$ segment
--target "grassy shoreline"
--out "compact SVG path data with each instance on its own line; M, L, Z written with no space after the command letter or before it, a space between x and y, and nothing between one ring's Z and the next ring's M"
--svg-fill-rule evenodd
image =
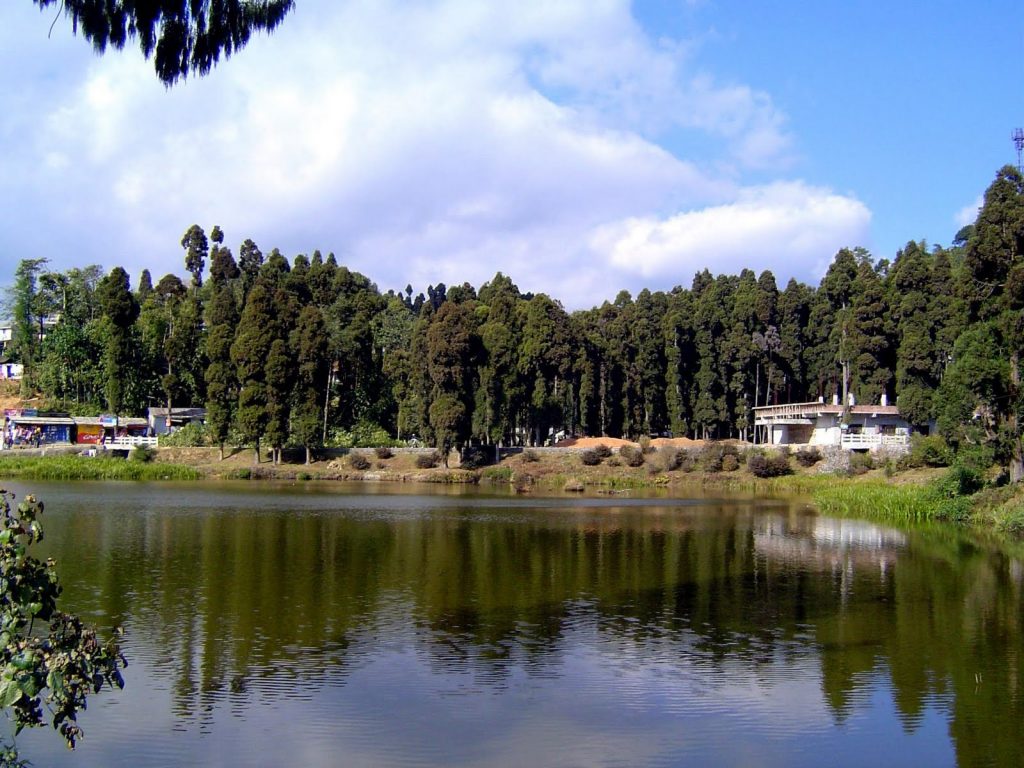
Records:
M960 495L941 485L949 470L927 470L888 477L878 470L853 478L799 470L793 475L766 479L754 477L744 467L731 472L655 471L648 467L582 466L576 453L549 454L527 461L522 457L507 458L499 464L473 470L454 468L417 469L410 456L377 460L369 470L356 470L345 457L311 463L252 464L250 451L237 452L221 463L215 449L194 449L160 449L154 461L137 461L106 457L86 457L75 455L0 455L0 478L31 480L121 480L132 481L240 479L414 482L507 486L518 492L626 493L642 489L663 489L671 495L695 488L748 493L758 496L805 497L825 515L861 518L896 523L938 521L965 524L1020 536L1024 534L1024 492L1016 487L990 488L973 495Z
M973 494L959 495L948 492L948 483L942 475L927 483L895 483L877 479L843 478L830 478L828 482L800 483L808 493L821 514L836 517L849 517L894 523L938 522L944 524L965 525L1020 537L1024 536L1024 488L1006 486L987 488Z
M198 480L204 475L194 467L179 464L132 461L108 457L85 457L67 454L50 456L25 456L3 457L0 461L0 478L35 480L115 480L138 481L169 480Z

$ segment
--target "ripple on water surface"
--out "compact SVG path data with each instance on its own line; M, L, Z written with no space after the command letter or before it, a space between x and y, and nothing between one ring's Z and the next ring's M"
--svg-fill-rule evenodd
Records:
M822 522L800 508L738 500L537 499L405 494L254 491L250 485L202 488L97 484L84 489L47 488L47 545L59 559L71 610L127 628L127 690L94 698L83 720L87 735L78 754L67 755L49 732L19 737L36 765L581 766L770 765L866 764L947 765L954 763L952 713L1008 755L1016 756L1006 734L1023 714L1020 694L1001 672L1020 642L1020 588L1004 558L975 555L965 566L955 562L956 542L924 541L869 526ZM975 694L974 672L982 674L981 690L1000 706L966 715L958 712ZM941 622L948 636L935 644L927 622ZM966 646L986 667L967 670ZM985 624L996 616L1012 617L1005 625Z

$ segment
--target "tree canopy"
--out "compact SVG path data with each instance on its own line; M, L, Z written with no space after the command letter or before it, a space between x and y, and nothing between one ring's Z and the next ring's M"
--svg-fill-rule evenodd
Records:
M57 5L70 20L75 33L80 32L100 54L109 46L121 50L129 40L137 40L144 56L153 58L156 74L165 85L170 86L191 74L207 75L222 55L226 58L246 45L254 31L272 31L294 7L294 0L59 0L33 0L41 9Z

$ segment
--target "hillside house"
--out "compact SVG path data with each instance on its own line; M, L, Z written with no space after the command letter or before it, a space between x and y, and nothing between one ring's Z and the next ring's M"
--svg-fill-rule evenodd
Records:
M23 365L12 356L14 332L14 323L10 320L1 320L0 325L0 380L20 380L23 375ZM58 315L44 317L39 340L45 339L47 331L56 326L60 319Z
M13 324L9 321L0 321L0 380L12 380L21 378L23 369L21 364L13 361L11 354L11 350L13 335Z
M911 425L899 414L898 407L886 404L872 405L852 405L847 410L847 418L844 424L844 409L841 405L811 402L758 407L753 409L755 425L766 433L768 444L782 446L834 446L852 450L875 450L882 447L904 449L909 448Z
M5 355L0 354L0 380L21 380L23 373L23 368L22 363L12 362L10 358Z

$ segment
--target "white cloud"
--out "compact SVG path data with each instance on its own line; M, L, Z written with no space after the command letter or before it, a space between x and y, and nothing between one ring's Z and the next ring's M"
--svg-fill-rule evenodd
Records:
M206 77L164 90L135 49L95 58L83 40L59 40L56 46L28 57L29 71L0 73L1 99L17 106L13 117L0 107L0 133L11 161L0 167L0 218L10 252L38 252L41 231L55 267L94 261L160 273L183 268L179 237L190 224L221 225L234 245L250 236L266 251L275 246L290 255L320 247L387 287L470 281L477 285L502 269L527 290L544 290L576 307L674 275L666 262L675 247L646 245L643 269L626 253L632 242L682 239L694 264L718 241L767 263L780 253L787 268L805 262L819 245L828 260L840 235L861 235L868 217L861 203L797 184L745 189L738 174L748 167L779 168L792 152L785 118L768 96L741 84L723 84L694 66L684 41L652 41L634 20L628 0L525 1L514 6L461 0L303 1L273 36L258 38ZM710 150L699 158L677 157L656 142L662 130L697 132ZM22 14L0 36L0 46L43 36L38 15ZM820 231L803 237L799 260L785 249L797 241L801 222ZM817 220L789 209L814 204ZM759 238L740 245L738 230ZM800 199L787 208L783 190ZM17 81L28 94L5 88ZM715 235L718 224L733 230Z
M677 214L666 218L636 217L600 227L590 240L594 252L607 254L612 265L625 272L637 274L648 280L688 276L707 266L717 273L735 273L744 267L780 270L785 276L813 274L822 270L823 257L830 258L839 248L863 241L870 221L870 211L858 200L796 182L781 182L766 186L743 189L734 202Z
M973 224L976 220L979 212L984 203L983 195L979 194L973 202L957 211L953 218L955 222L959 227L963 227L969 224Z

